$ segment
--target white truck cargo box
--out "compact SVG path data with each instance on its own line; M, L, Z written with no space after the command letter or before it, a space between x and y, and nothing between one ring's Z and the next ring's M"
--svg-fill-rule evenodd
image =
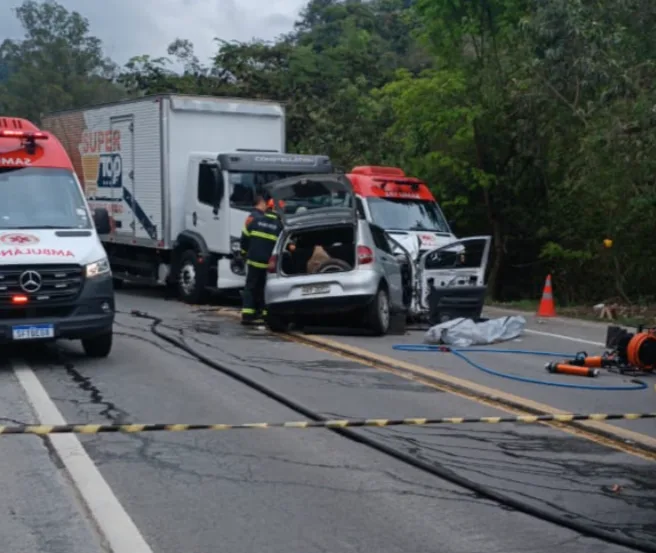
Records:
M114 218L115 230L108 238L110 242L169 249L184 226L184 202L189 152L227 152L241 149L285 152L285 111L280 104L266 101L178 95L159 95L48 115L43 119L43 127L58 136L72 159L88 200L92 207L105 207Z

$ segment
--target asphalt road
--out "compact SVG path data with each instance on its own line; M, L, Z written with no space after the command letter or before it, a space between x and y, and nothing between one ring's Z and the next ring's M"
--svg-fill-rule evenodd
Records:
M564 410L582 413L620 413L653 412L656 404L656 377L652 375L639 378L649 386L641 391L590 390L542 385L517 381L513 377L533 379L570 386L635 387L634 376L624 376L604 371L595 379L562 375L552 375L546 372L544 367L546 362L564 360L584 351L591 355L599 355L603 352L607 325L569 319L537 320L532 314L521 314L527 321L526 332L522 337L507 343L490 346L476 346L482 353L467 353L469 360L510 377L506 378L481 371L449 353L396 351L392 348L396 344L420 344L424 342L425 330L410 330L403 336L390 336L378 340L360 332L334 334L338 330L312 329L312 333L325 333L332 339L376 353L444 372L483 385L501 390ZM656 422L652 419L634 421L613 421L608 423L656 437ZM562 357L557 358L534 355L485 353L486 349L513 349L529 351L562 353ZM491 318L509 315L506 310L488 309L486 315Z
M76 451L68 436L0 436L0 487L4 497L0 529L4 551L93 553L106 550L101 544L104 534L124 539L120 553L150 553L143 546L156 553L203 553L214 551L237 553L411 552L428 551L505 553L546 551L612 553L628 550L589 538L508 509L327 430L271 430L78 436L86 454ZM70 423L101 423L105 422L230 423L295 420L304 418L178 351L150 334L148 321L119 315L115 348L109 360L95 361L83 357L77 343L9 352L1 376L2 422L35 422L36 413L58 412ZM503 492L597 526L656 543L656 481L652 463L544 426L458 426L362 430L396 447ZM238 326L234 320L200 313L148 291L119 293L119 308L144 310L164 318L169 334L183 338L196 349L318 412L338 417L477 416L503 414L475 403L320 351ZM368 347L379 347L373 339L355 337ZM67 448L70 454L62 462L58 454Z

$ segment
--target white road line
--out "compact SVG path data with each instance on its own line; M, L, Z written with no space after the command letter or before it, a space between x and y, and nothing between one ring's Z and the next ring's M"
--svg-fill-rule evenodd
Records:
M541 331L534 330L530 329L524 329L526 333L544 336L575 342L582 343L595 346L604 347L605 343L587 340L579 338Z
M48 436L57 454L65 467L86 504L113 553L154 553L140 532L84 449L76 435L72 434L53 435ZM12 362L12 368L35 412L41 424L61 425L68 424L31 368L24 363Z

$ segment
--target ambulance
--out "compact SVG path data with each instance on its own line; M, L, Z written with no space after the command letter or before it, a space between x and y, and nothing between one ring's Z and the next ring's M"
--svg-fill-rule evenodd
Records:
M51 134L41 130L28 120L11 117L0 117L0 344L63 339L80 340L87 356L106 357L111 353L115 305L111 271L99 234L110 232L110 219L107 210L99 209L91 213L70 159L60 142Z
M401 168L380 166L357 166L346 175L354 188L359 216L371 224L384 230L390 241L391 250L401 262L404 285L404 299L410 319L428 319L433 324L459 316L479 318L482 310L486 291L485 279L491 240L491 236L475 236L458 239L453 233L438 203L427 185L420 179L408 176Z

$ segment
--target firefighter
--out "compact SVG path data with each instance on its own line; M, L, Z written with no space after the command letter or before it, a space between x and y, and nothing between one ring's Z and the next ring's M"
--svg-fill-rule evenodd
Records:
M282 224L279 217L274 210L273 200L269 200L268 204L264 204L266 211L260 215L256 215L248 224L242 237L246 234L247 238L246 258L247 272L245 287L243 296L242 319L242 324L248 325L261 321L266 315L264 299L268 262L279 235L282 230ZM263 202L257 205L259 210L264 202Z
M254 199L254 207L245 222L240 239L240 252L242 257L246 257L249 247L250 235L248 228L253 219L264 216L267 209L267 204L263 196L256 195Z

